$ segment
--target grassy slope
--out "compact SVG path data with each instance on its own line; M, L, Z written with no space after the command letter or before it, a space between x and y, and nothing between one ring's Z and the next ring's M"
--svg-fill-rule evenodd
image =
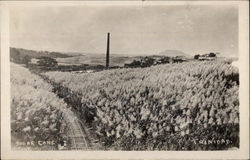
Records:
M221 61L214 61L212 62L190 62L178 64L171 64L161 65L145 68L111 70L87 74L79 74L55 72L45 73L48 77L82 94L82 102L84 107L95 108L96 122L93 122L94 127L99 128L102 135L100 140L104 142L106 146L112 146L121 149L165 149L169 150L210 149L223 149L231 147L238 147L239 136L238 124L239 118L238 85L238 70L230 65ZM212 140L229 140L231 144L219 144L213 143L209 145L196 142L201 140L205 141ZM150 114L145 116L145 110L149 110ZM118 123L119 117L123 118L122 122ZM123 128L121 132L116 129L120 127ZM118 132L123 136L117 137ZM107 115L102 118L102 114ZM132 143L127 143L128 139ZM125 124L130 124L129 127Z

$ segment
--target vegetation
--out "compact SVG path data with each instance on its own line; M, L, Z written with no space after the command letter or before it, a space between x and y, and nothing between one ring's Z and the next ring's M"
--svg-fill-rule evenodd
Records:
M55 59L48 57L40 57L38 63L39 66L48 67L56 67L57 65L57 61Z
M203 54L199 55L201 54L194 55L194 59L205 60L214 60L214 59L217 55L218 54L220 53L215 53L211 52L208 54Z
M239 82L239 77L238 70L227 63L222 61L212 61L208 62L192 62L176 64L168 64L155 66L146 68L124 69L116 69L93 73L76 74L67 72L48 72L43 74L53 80L78 94L69 94L67 99L76 99L81 97L81 101L77 100L71 102L78 102L74 105L81 114L91 116L84 116L86 121L94 128L94 133L103 144L106 149L139 150L215 150L226 149L232 147L239 147L239 102L238 98Z
M211 53L210 52L208 56L211 57L216 57L216 54L212 52Z
M9 50L11 51L10 54L11 61L16 63L19 64L27 64L31 61L31 57L27 55L23 55L18 51L20 50L13 49Z
M194 59L199 59L200 55L201 54L196 54L198 55L194 55Z
M239 146L239 76L238 69L230 65L231 61L223 61L215 59L217 52L203 55L195 55L194 59L214 61L195 61L189 60L185 63L179 63L186 61L183 57L150 56L134 59L131 63L119 68L114 66L112 70L106 70L104 65L90 65L86 64L65 66L59 65L53 56L47 51L44 56L35 57L38 59L37 64L29 63L33 56L29 54L23 54L22 50L11 48L11 61L21 64L28 64L29 69L43 72L41 76L47 83L38 76L30 73L27 69L15 64L11 64L11 131L13 144L20 141L32 141L53 139L59 142L63 139L66 125L63 112L67 107L66 102L78 115L83 123L90 127L92 135L103 146L99 148L122 150L221 150ZM97 73L86 73L76 74L72 72L57 72L62 71L84 71L91 70ZM52 146L52 149L57 149L57 146Z
M28 69L22 67L16 64L11 63L11 128L12 144L16 147L24 148L41 149L57 149L57 143L61 142L65 138L63 138L65 123L61 110L64 108L66 109L66 104L61 100L57 98L55 94L52 93L52 87L50 84L46 83L37 76L29 72ZM38 141L47 141L52 140L56 143L53 145L49 145L39 146ZM29 142L34 142L34 146L30 144L27 144ZM23 142L26 144L19 145Z
M130 63L124 65L125 68L135 68L142 67L140 68L149 67L155 65L170 63L180 63L186 61L184 58L184 57L175 56L177 57L158 56L145 56L147 57L142 57L138 60L134 60Z
M72 57L68 55L58 52L39 51L30 50L18 48L10 48L10 61L15 63L22 64L28 64L32 58L48 57L53 58L61 58Z

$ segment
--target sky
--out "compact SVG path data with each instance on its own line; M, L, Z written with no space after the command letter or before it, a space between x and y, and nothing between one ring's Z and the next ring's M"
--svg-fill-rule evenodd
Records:
M167 5L157 6L142 5L134 6L48 6L18 7L12 7L10 11L10 46L14 47L39 50L70 52L102 53L106 52L106 44L107 32L110 32L111 36L110 45L111 53L132 55L137 54L149 55L158 53L165 50L178 50L191 55L213 52L219 52L223 55L230 56L234 56L238 54L238 9L234 6L195 6L187 5L171 6Z

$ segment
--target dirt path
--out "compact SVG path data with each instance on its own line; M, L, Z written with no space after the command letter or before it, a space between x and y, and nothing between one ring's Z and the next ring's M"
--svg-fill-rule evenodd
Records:
M69 130L68 137L70 139L71 147L72 150L90 150L90 146L87 141L86 139L86 135L83 131L80 123L79 122L79 121L74 113L70 111L66 111L69 109L65 110L62 110L63 116Z
M79 114L76 108L78 108L80 104L79 99L75 99L77 100L77 102L69 100L68 101L68 97L72 91L68 89L53 81L52 81L45 76L38 73L34 73L40 76L45 81L53 86L53 92L60 98L64 100L64 101L68 106L68 108L60 108L59 106L60 111L63 113L63 117L66 123L68 130L67 136L70 141L72 151L73 150L91 150L91 145L88 131L84 124L79 120ZM75 106L72 105L77 105Z

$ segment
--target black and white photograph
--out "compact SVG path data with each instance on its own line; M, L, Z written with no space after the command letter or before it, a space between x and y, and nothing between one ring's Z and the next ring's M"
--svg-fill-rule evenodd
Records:
M242 148L240 141L241 115L246 113L240 112L242 107L249 108L249 104L245 104L240 101L241 88L248 87L248 80L243 85L239 78L244 76L240 70L240 65L244 63L240 62L240 50L239 5L232 4L218 5L212 3L208 5L183 3L163 5L145 5L141 4L113 5L109 3L102 5L91 5L87 3L83 5L20 5L8 5L8 32L9 96L7 100L9 104L9 121L10 151L17 151L233 151L237 152Z

